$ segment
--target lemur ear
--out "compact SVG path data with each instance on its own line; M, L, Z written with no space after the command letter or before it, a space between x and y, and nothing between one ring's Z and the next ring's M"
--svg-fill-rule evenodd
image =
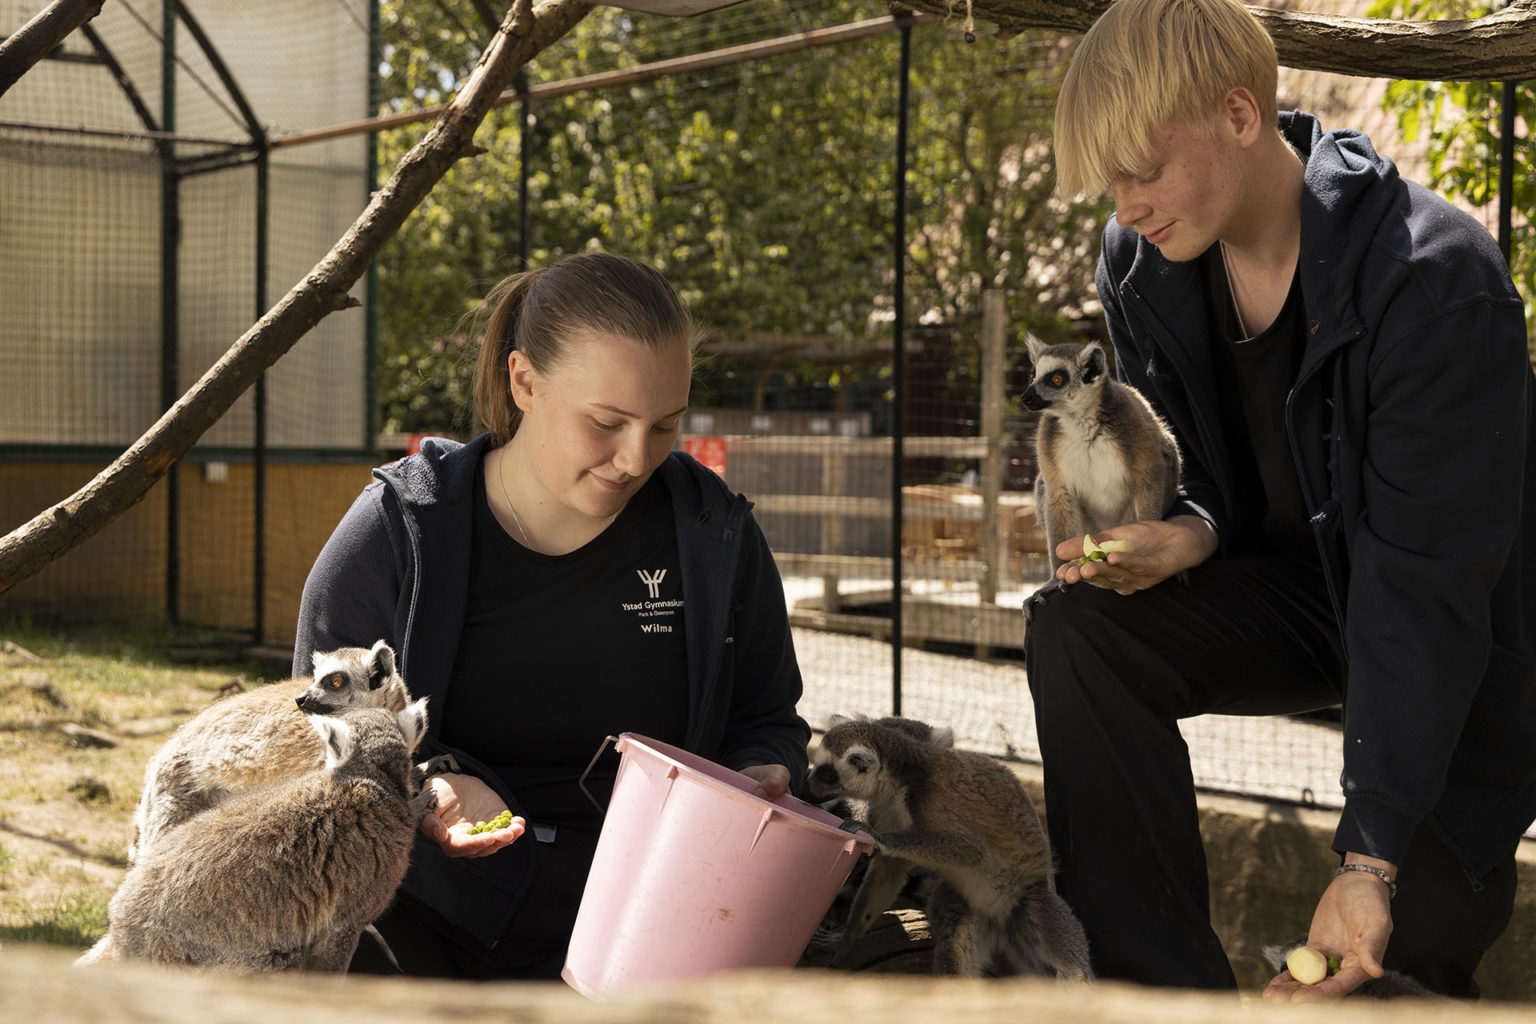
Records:
M1102 347L1097 342L1089 342L1085 347L1085 351L1082 358L1082 380L1086 383L1091 383L1106 375L1107 371L1107 357Z
M1032 363L1038 362L1046 347L1045 343L1031 333L1026 333L1025 340L1027 349Z
M368 681L370 690L376 690L385 684L395 673L395 656L393 650L385 640L378 640L369 651L368 666Z
M828 729L853 721L853 719L846 715L834 712L829 716L827 725Z
M395 714L406 741L408 749L414 752L426 733L428 720L427 709L428 698L422 697Z
M343 718L331 715L309 714L305 719L321 738L325 746L326 754L326 768L333 769L350 757L355 747L355 737L349 723Z

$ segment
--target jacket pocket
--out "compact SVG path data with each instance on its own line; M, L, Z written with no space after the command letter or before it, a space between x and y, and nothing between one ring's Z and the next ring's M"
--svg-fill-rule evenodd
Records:
M1345 625L1344 608L1347 601L1346 586L1349 570L1347 543L1341 520L1341 503L1332 497L1310 519L1335 620L1339 625L1342 641Z

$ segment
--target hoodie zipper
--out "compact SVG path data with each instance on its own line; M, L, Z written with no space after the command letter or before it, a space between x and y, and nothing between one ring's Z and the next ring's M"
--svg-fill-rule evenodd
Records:
M1318 509L1309 518L1331 606L1333 610L1341 642L1347 655L1344 614L1337 577L1338 570L1325 542L1325 535L1340 511L1340 502L1331 494L1320 504L1307 475L1300 445L1296 436L1294 411L1297 393L1344 347L1362 336L1364 332L1357 328L1326 347L1326 353L1303 365L1302 371L1287 393L1284 411L1286 434L1303 499L1308 509ZM1331 478L1339 458L1339 435L1335 395L1330 394L1322 399L1326 409L1328 454L1323 471ZM1335 381L1339 371L1334 369Z

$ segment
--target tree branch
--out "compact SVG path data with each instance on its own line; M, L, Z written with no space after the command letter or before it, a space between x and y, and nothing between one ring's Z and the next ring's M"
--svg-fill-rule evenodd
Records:
M1494 14L1471 20L1415 21L1339 17L1250 6L1275 40L1281 63L1289 67L1358 76L1445 81L1525 80L1536 73L1536 0L1516 0ZM1081 34L1110 6L1109 0L970 0L975 18L993 23L1005 35L1042 28ZM963 7L955 0L902 0L904 7L951 16Z
M580 0L549 0L534 11L530 0L516 0L465 85L421 141L409 151L352 226L323 259L224 354L137 442L75 494L0 539L0 594L102 529L143 496L260 375L327 314L354 304L347 294L392 235L455 162L476 152L472 134L523 65L584 17L592 6Z
M35 64L55 48L74 30L100 13L104 0L56 0L0 43L0 95L2 95Z

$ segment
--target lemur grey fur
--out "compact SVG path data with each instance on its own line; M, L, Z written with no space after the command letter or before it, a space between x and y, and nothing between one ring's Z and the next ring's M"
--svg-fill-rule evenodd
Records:
M1023 405L1041 413L1036 437L1037 473L1035 485L1036 514L1043 528L1053 571L1062 563L1055 549L1065 539L1140 520L1161 520L1174 502L1180 482L1181 456L1171 431L1140 392L1110 375L1105 350L1096 342L1046 346L1032 335L1026 340L1034 366L1034 381L1023 394Z
M411 755L427 728L424 698L397 712L379 708L352 708L335 715L305 715L306 724L321 740L325 764L300 778L235 796L165 832L159 841L143 849L108 906L113 957L191 966L214 965L247 970L345 970L363 931L385 910L404 876L416 829L435 801L431 790L421 792L413 777Z
M356 707L376 707L402 712L411 700L389 644L381 639L370 648L348 647L313 655L314 675L266 685L217 700L180 726L148 762L127 852L130 866L165 832L237 795L299 778L326 764L326 747L305 713L334 714ZM110 931L76 961L83 965L111 958L113 941ZM418 786L431 773L456 769L445 756L418 765L413 774Z
M1086 980L1092 977L1086 938L1078 920L1051 887L1052 863L1049 846L1032 802L1014 773L985 754L955 749L915 736L911 729L868 720L835 719L815 753L808 789L813 799L828 800L843 796L866 802L870 813L869 832L878 849L871 872L882 857L897 859L901 878L909 867L927 868L938 877L926 907L935 942L934 973L977 977L992 974L1053 974L1063 979ZM850 929L880 913L872 895Z
M182 724L148 762L128 853L130 863L162 833L232 795L303 775L324 763L325 750L314 729L306 722L305 713L331 714L353 707L381 707L394 711L403 710L411 699L388 644L381 639L370 648L349 647L314 654L314 676L262 686L216 701Z
M822 928L814 936L810 948L819 952L832 951L828 966L836 966L845 959L858 941L907 886L914 865L896 856L883 854L869 859L849 879L855 893L840 929ZM900 828L903 822L889 813L890 809L843 793L822 803L823 808L842 818L858 820L877 830ZM885 717L875 720L879 725L904 731L915 739L947 748L954 747L954 733L947 727L934 727L920 721L898 717ZM832 724L845 720L844 716L833 716Z

